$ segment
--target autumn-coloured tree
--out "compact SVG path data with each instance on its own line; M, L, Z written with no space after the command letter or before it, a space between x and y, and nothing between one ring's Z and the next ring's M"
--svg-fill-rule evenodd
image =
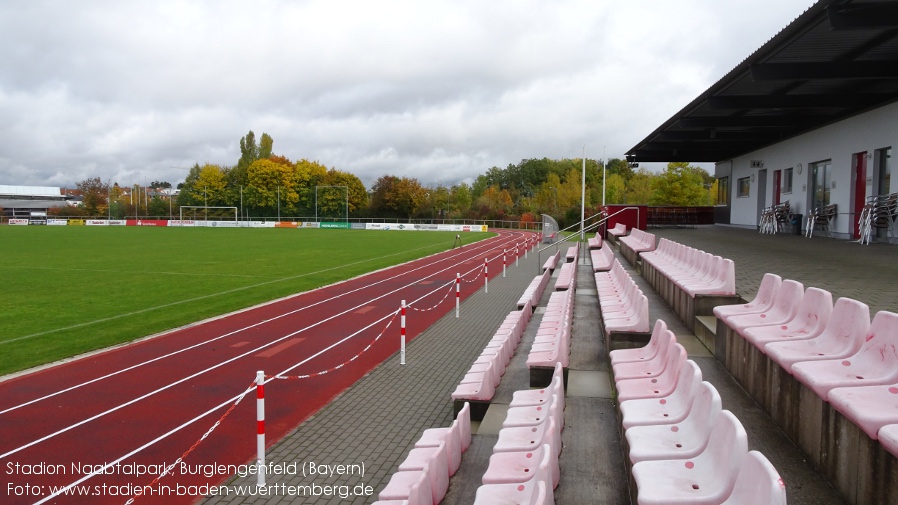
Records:
M109 184L104 182L98 177L85 179L76 183L76 187L82 194L83 198L82 205L85 213L89 216L100 216L104 214L107 209L109 192Z

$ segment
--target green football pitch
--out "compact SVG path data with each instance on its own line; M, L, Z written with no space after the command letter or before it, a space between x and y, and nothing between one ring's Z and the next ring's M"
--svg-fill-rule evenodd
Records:
M452 248L455 232L288 229L239 229L122 227L25 227L1 226L0 231L0 375L106 347L335 282ZM463 236L466 243L487 238L491 233L468 233Z

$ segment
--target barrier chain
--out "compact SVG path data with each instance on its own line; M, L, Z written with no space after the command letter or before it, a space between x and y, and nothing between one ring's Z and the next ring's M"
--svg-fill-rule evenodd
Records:
M266 376L266 379L293 380L300 380L322 376L335 371L345 366L359 358L363 354L369 350L386 332L392 324L396 317L401 311L395 311L383 330L363 349L358 353L343 363L327 369L315 373L292 376L274 375Z
M129 499L125 503L125 505L130 505L134 503L136 499L143 495L142 490L152 487L168 474L190 454L207 438L211 435L214 430L230 415L241 401L245 397L256 388L256 382L255 378L250 385L235 401L221 417L195 442L176 460L164 468L163 472L158 475L150 484L140 487L137 492Z
M477 275L473 279L469 280L462 278L462 281L466 283L472 283L477 282L480 276L483 271L483 267L476 269Z
M452 286L453 285L449 284L449 289L443 298L433 306L428 308L423 309L419 309L415 307L414 308L411 304L407 307L416 311L421 312L425 312L430 311L435 309L447 299L449 295L452 291Z

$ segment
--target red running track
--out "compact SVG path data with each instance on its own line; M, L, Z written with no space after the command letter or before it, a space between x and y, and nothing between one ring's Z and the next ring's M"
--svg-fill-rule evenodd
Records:
M156 491L172 493L167 496L139 496L134 503L195 503L197 496L177 496L177 486L220 484L234 472L212 469L206 474L183 474L181 465L154 484L157 475L191 448L223 416L241 395L250 391L213 432L183 459L189 470L202 465L242 465L254 460L256 449L256 415L254 379L257 371L291 376L331 372L299 380L275 380L266 386L266 437L270 446L400 348L398 308L402 299L418 310L408 310L407 340L411 340L455 307L455 273L462 274L461 298L483 288L483 262L488 257L490 278L502 273L503 249L515 249L523 256L526 233L501 231L497 237L238 313L32 373L0 383L0 504L60 503L125 504L136 488L153 484ZM69 488L56 496L52 486Z

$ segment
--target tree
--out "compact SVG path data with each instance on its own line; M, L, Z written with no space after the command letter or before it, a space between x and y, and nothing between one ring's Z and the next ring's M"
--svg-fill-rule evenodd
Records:
M461 183L452 187L450 191L449 202L450 214L462 214L469 211L473 202L471 188L465 183Z
M83 199L82 204L84 210L88 216L98 216L103 215L107 211L109 191L109 184L104 182L98 177L85 179L76 183L76 187L82 194Z
M263 132L260 140L260 144L258 152L258 158L262 159L266 158L270 158L272 156L273 140L268 134Z
M653 180L656 176L646 168L639 168L633 175L627 185L626 196L626 204L641 205L648 204L653 195Z
M209 164L205 164L199 171L193 185L190 189L192 201L198 202L195 205L222 206L232 203L227 181L227 173L223 168L217 165Z
M694 167L684 162L673 162L668 164L664 171L654 180L652 195L649 202L654 205L667 205L680 206L705 205L707 201L707 192L704 186L704 178L702 174L706 172L702 169Z
M606 185L606 196L605 200L606 204L621 204L625 202L626 194L626 185L624 177L616 173L612 173L607 176Z
M278 211L288 215L297 213L297 205L299 201L299 196L296 185L296 171L294 167L277 163L268 159L260 159L253 162L247 169L247 185L244 191L244 205L269 215L275 215Z
M368 205L368 194L361 180L353 174L333 169L326 171L325 176L321 182L321 186L331 186L326 188L319 188L317 196L318 213L321 215L343 217L347 212L343 207L348 206L348 212L350 216Z

